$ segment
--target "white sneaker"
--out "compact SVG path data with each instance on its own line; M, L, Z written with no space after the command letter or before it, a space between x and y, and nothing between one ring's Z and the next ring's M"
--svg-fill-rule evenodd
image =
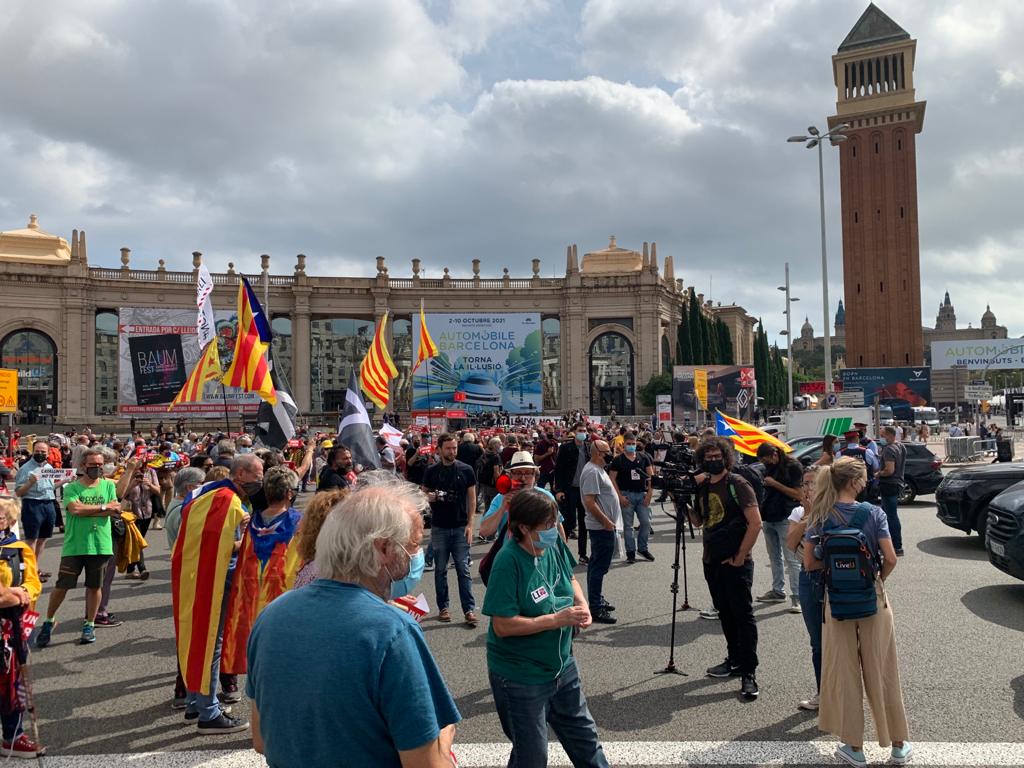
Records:
M802 608L797 600L793 600L789 609L788 608L788 612L792 614L802 614Z
M703 610L699 612L699 617L703 619L714 620L719 620L719 615L718 611L713 609L708 610Z
M800 701L798 705L798 709L809 711L816 711L819 709L820 699L820 694L815 694L814 696L808 699Z

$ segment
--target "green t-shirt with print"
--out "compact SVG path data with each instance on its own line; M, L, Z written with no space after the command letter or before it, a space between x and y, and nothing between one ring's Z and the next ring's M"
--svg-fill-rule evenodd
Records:
M574 603L573 572L575 562L564 542L559 538L557 545L538 558L535 566L535 558L514 541L503 546L494 559L482 610L488 616L511 617L516 616L535 617L554 613L570 606ZM572 627L565 627L524 636L497 637L492 622L488 630L487 657L489 670L502 677L526 684L542 684L555 680L571 657Z
M110 518L105 516L78 516L67 512L67 506L75 500L88 505L108 504L118 506L116 484L111 480L102 477L94 486L87 487L77 480L64 486L63 499L64 508L65 532L62 555L113 555L113 545Z

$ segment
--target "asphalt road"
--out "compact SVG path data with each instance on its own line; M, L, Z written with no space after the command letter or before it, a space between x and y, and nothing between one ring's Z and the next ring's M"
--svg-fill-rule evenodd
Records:
M622 764L668 764L677 764L681 757L653 757L674 743L745 742L756 754L735 764L794 763L771 753L773 745L793 750L816 738L824 750L832 741L817 730L815 715L796 709L797 702L813 692L814 681L803 618L786 612L787 605L758 606L760 699L752 703L739 700L737 680L716 681L704 676L705 668L722 660L726 648L717 622L699 619L695 610L678 615L676 662L688 676L656 675L667 664L671 619L672 521L657 509L652 548L656 563L615 564L606 579L605 596L617 606L618 625L593 627L577 638L576 653L590 705L604 742L614 743ZM990 566L977 537L968 537L937 522L931 496L902 509L906 554L887 585L896 618L901 673L913 742L962 743L979 748L961 762L942 761L934 764L1006 765L1023 763L1024 709L1024 585ZM84 606L82 591L70 596L61 611L51 647L33 652L33 676L41 736L53 755L82 756L81 760L51 761L53 765L96 765L90 755L211 750L226 757L249 746L246 735L199 738L170 707L175 667L169 586L169 558L164 533L153 531L146 555L153 576L147 583L117 579L110 608L126 622L118 628L98 629L99 642L86 648L75 643ZM475 630L456 622L444 626L430 616L422 626L464 718L457 738L481 764L488 764L481 755L505 744L487 684L485 657L486 620ZM690 603L698 609L710 603L699 565L699 537L687 547ZM167 765L241 765L249 762L207 762L207 753L169 755ZM755 594L771 587L767 556L758 542ZM987 744L1003 744L1021 758L1017 763L977 757ZM56 572L59 536L43 555L44 569ZM433 573L420 584L433 606ZM484 591L477 578L474 591L479 605ZM474 558L482 557L486 545L474 545ZM453 572L449 576L453 598L458 599ZM244 700L235 713L246 714Z

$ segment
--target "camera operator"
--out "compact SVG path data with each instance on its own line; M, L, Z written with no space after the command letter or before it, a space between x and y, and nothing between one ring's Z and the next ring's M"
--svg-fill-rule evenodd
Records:
M423 475L422 490L426 493L431 506L431 544L435 569L435 585L440 621L446 623L451 621L448 605L448 590L447 567L450 556L455 565L460 598L466 624L474 628L477 623L469 562L476 508L476 475L472 468L456 459L458 445L454 435L443 433L438 438L436 444L441 462L427 468Z
M735 457L728 438L712 437L704 440L696 450L696 459L704 474L697 477L698 487L690 517L692 525L703 528L703 553L704 573L726 638L728 654L723 663L707 669L708 676L718 678L741 676L741 695L748 699L757 698L759 690L756 680L758 634L752 604L753 561L750 553L761 531L761 517L753 490L745 479L731 472Z

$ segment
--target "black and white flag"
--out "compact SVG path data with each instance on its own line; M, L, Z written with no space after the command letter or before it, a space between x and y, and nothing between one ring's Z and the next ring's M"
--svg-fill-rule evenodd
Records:
M256 425L256 440L266 446L284 450L296 433L295 421L298 411L296 404L288 389L288 384L283 374L279 374L272 357L268 352L268 362L272 382L277 394L277 403L273 406L264 400L261 400L257 414Z
M353 367L338 427L338 441L351 452L353 464L360 464L367 470L380 468L380 461L372 430L371 422L362 399L354 367Z

